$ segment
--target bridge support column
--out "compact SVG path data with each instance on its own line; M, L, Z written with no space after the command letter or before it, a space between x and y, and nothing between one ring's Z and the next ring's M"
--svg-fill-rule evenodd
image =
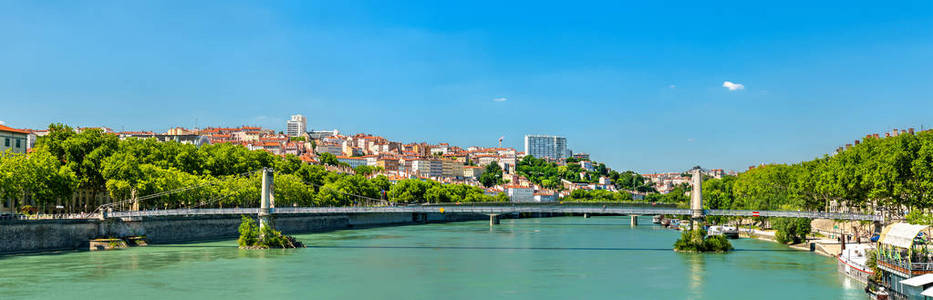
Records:
M590 218L590 215L588 213L584 213L583 216L585 218Z
M631 221L630 222L631 226L637 226L638 224L638 215L631 215L630 218Z
M272 189L273 177L272 172L268 169L263 169L262 178L262 183L261 206L259 213L260 232L267 226L272 226L272 207L271 203L272 199Z
M500 224L500 216L497 214L490 214L489 217L490 218L489 221L490 226L492 226Z
M702 223L705 219L705 212L702 205L702 179L703 173L701 168L698 166L692 169L691 182L692 180L691 203L691 230L702 228Z

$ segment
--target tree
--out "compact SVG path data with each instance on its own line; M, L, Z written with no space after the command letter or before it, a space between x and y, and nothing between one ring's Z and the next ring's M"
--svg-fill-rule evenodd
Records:
M479 180L485 187L491 187L503 183L502 174L503 171L500 166L496 163L491 163L487 165L485 170L480 177Z
M337 159L333 154L328 153L324 152L326 153L320 153L319 155L319 159L322 165L327 165L335 166L339 165L339 161Z
M801 218L774 218L771 223L773 228L777 230L775 237L778 242L786 244L787 243L795 244L799 243L807 237L805 236L811 232L811 223L809 219Z
M384 192L388 192L391 188L392 184L391 183L386 176L382 175L379 175L372 179L373 184L381 191Z
M415 179L405 179L399 181L394 185L391 188L388 194L389 200L393 202L410 203L421 202L425 200L425 193L430 186L430 183Z
M299 176L292 174L279 173L274 176L274 199L277 206L312 206L315 202L315 193L313 189L302 181Z

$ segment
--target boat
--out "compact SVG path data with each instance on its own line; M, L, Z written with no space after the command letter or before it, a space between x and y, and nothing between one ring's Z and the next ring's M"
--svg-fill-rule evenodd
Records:
M726 238L735 239L739 238L739 232L738 227L730 225L723 225L721 229L721 231L722 235L726 237Z
M652 222L655 224L661 224L661 221L662 219L660 215L657 215L652 218Z
M874 247L869 244L850 244L845 246L845 250L837 256L839 272L844 274L863 283L867 283L869 278L873 273L873 271L867 267L866 263L868 258L869 253Z
M707 235L710 236L723 235L723 226L715 225L711 226L709 226L707 230Z

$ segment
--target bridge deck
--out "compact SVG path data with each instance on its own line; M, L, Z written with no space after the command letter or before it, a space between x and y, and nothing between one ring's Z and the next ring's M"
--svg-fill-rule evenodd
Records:
M373 213L437 213L442 211L446 213L508 214L513 213L549 213L562 214L566 213L581 214L630 215L691 215L691 209L643 207L606 207L557 205L551 206L469 206L451 205L449 206L400 206L378 207L283 207L274 209L274 214L350 214ZM871 221L883 221L883 217L878 215L797 211L762 211L740 210L704 210L706 215L719 216L735 216L788 217L818 219L860 220ZM259 208L214 208L212 209L184 209L137 211L121 211L109 213L109 217L144 217L194 215L226 215L259 214Z

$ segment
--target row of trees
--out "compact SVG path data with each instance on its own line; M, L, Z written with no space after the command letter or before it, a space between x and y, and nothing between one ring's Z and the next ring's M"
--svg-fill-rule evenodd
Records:
M292 155L280 157L261 150L251 151L241 146L224 143L200 146L171 142L161 142L151 139L132 139L120 140L117 136L93 129L84 130L80 133L65 125L53 124L48 135L40 138L30 154L0 153L0 197L14 206L33 205L45 212L52 212L54 206L63 205L68 212L90 212L106 202L92 195L105 195L127 209L138 200L139 209L194 207L250 207L259 205L261 178L258 170L272 167L275 171L275 197L277 205L320 206L354 205L370 201L383 200L396 202L503 201L505 195L487 196L481 189L463 185L443 185L432 181L406 180L394 185L384 176L368 177L379 168L357 168L357 174L329 172L324 166L307 164ZM91 197L75 197L76 193ZM164 192L186 189L181 192Z
M767 210L801 210L842 211L851 210L902 215L905 210L925 211L933 207L933 132L925 131L914 134L903 134L895 137L879 138L868 137L856 145L834 154L795 164L774 164L753 168L734 177L730 176L705 181L702 188L705 204L710 208Z

